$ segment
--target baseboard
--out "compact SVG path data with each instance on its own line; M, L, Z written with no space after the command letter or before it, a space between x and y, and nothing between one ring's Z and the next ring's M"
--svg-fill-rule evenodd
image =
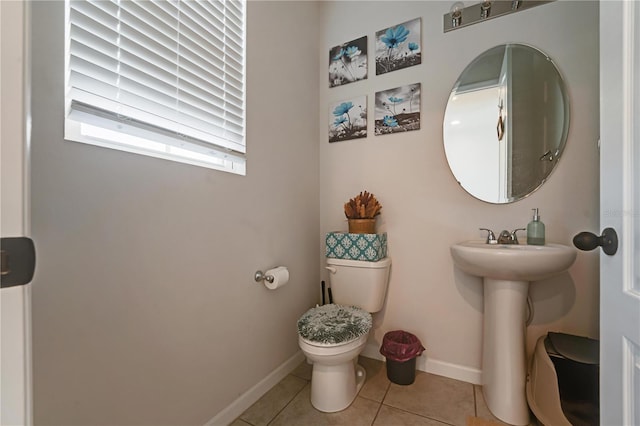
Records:
M216 426L229 425L268 391L296 368L304 359L304 354L300 350L263 379L243 394L206 423L205 426ZM418 370L474 384L481 384L481 370L449 363L420 356L417 361L416 366ZM385 361L385 357L379 352L379 346L372 344L367 344L361 355L370 358Z
M268 391L290 373L305 359L304 355L301 351L297 351L294 355L278 367L271 373L243 394L206 423L205 426L217 426L228 425L232 422L258 400Z
M481 370L428 358L425 356L420 356L416 361L416 369L422 371L462 381L474 384L481 384L482 374ZM370 358L384 361L385 357L379 352L379 347L374 344L368 344L360 355Z

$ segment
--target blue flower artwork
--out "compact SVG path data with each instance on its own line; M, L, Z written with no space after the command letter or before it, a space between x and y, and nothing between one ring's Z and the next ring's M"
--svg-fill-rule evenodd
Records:
M334 87L366 79L367 77L367 36L365 36L332 48L329 52L329 87Z
M375 136L381 135L416 130L420 130L421 83L417 83L400 87L375 93Z
M380 75L385 73L421 64L422 55L421 26L421 19L417 18L380 31L376 32L376 50L375 54L376 68L376 75Z
M329 143L355 139L367 137L367 95L352 99L331 104L329 108Z
M397 127L398 125L397 119L392 116L384 116L382 121L382 125L388 127Z

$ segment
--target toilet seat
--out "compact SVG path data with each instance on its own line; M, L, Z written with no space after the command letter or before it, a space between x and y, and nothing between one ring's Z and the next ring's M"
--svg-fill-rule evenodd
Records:
M370 313L353 306L345 306L334 304L329 304L312 308L302 315L298 321L298 333L301 339L310 345L326 347L340 346L356 340L368 334L372 326L372 318Z
M324 363L332 365L342 361L345 359L352 358L361 352L367 341L368 337L366 334L353 340L337 344L325 344L309 341L299 336L298 339L298 344L308 358L312 361L317 357L321 357ZM356 355L353 354L355 350Z

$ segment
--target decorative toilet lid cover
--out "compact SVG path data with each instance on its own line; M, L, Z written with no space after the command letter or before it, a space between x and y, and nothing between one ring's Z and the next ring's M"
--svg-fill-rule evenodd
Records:
M335 304L328 304L309 309L298 321L298 331L300 336L305 339L315 342L326 344L335 344L350 341L367 334L372 326L372 317L370 313L356 307L350 306L343 306Z

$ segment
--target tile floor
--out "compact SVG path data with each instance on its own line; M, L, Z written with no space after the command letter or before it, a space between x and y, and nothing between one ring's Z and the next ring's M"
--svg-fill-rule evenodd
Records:
M364 386L350 407L338 413L323 413L316 410L310 404L310 393L311 366L305 361L234 421L230 426L309 426L332 425L359 426L401 426L405 425L418 426L466 426L467 416L476 416L502 424L488 410L479 386L419 371L416 372L415 382L407 387L392 383L388 380L384 362L360 356L360 364L366 369L367 375Z

